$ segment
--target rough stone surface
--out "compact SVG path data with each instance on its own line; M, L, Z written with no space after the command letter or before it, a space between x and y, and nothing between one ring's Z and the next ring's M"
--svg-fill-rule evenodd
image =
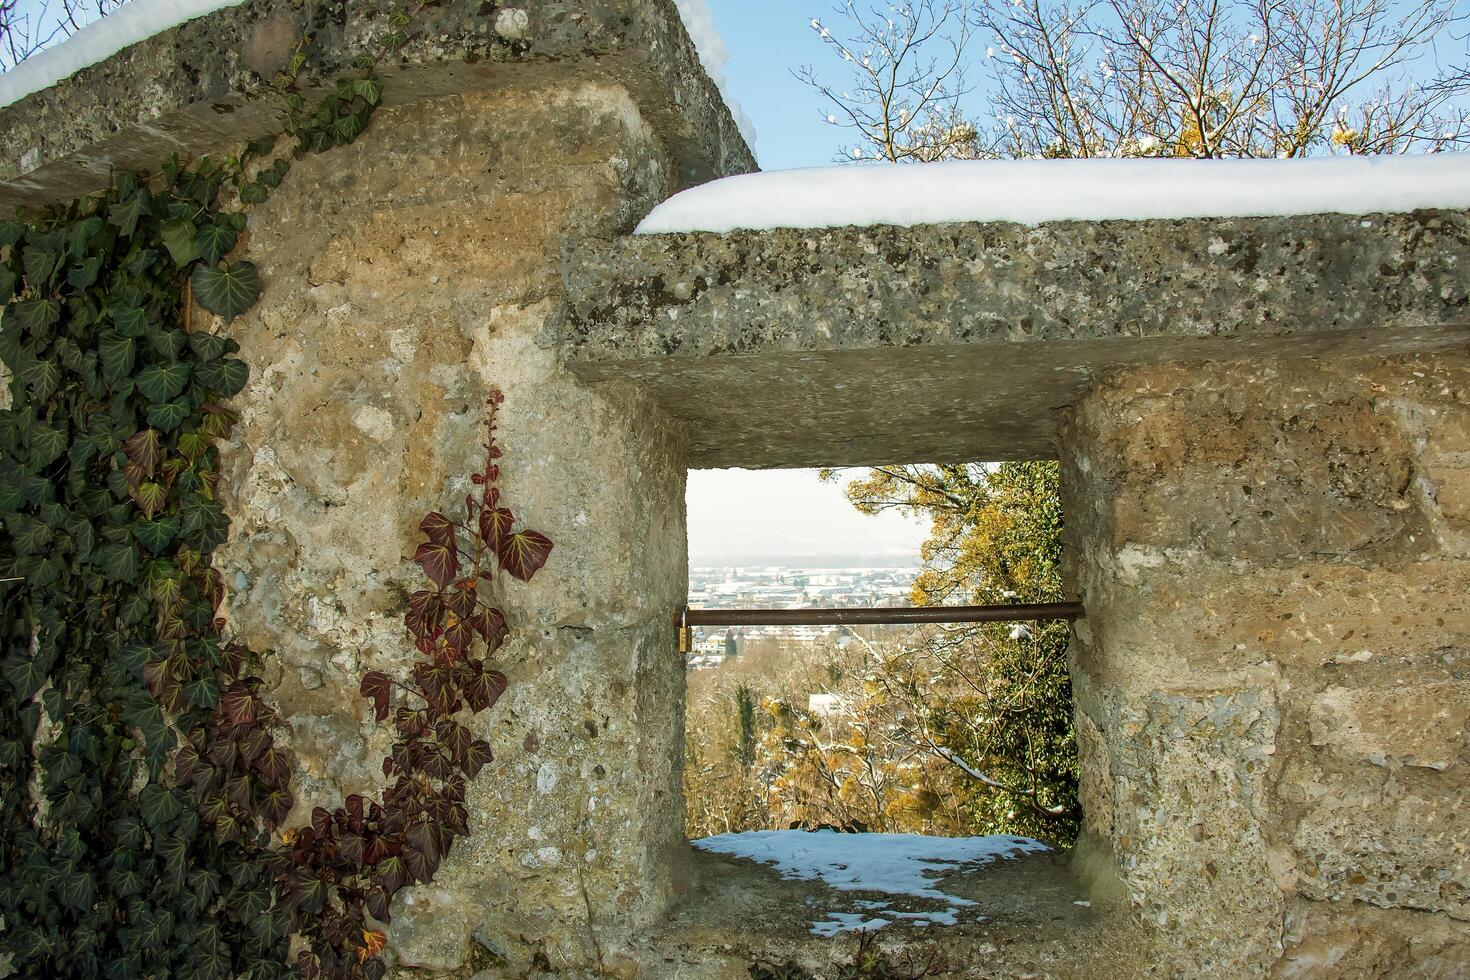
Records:
M516 514L557 541L534 584L507 586L509 694L478 723L497 758L469 788L472 828L432 883L400 894L388 932L395 976L737 978L753 959L793 960L830 975L836 946L809 936L807 922L844 898L684 846L681 799L683 671L670 626L687 590L683 494L687 467L1062 456L1069 585L1087 605L1072 650L1086 833L1076 852L951 879L987 916L948 930L893 927L883 943L922 962L940 951L944 977L1464 977L1470 969L1470 353L1470 217L1464 214L849 230L614 240L677 187L751 165L666 0L528 0L525 20L453 0L424 10L420 31L385 77L389 103L354 145L303 159L252 220L239 255L258 263L266 291L257 307L228 327L253 370L220 488L235 525L220 555L232 634L268 657L269 687L299 761L297 813L379 787L387 736L356 691L364 670L403 671L412 656L401 614L423 575L410 559L424 512L455 507L478 460L484 396L502 387L505 486ZM307 80L325 82L384 28L373 7L252 1L154 40L0 113L0 203L38 203L94 185L109 164L154 166L168 147L197 152L270 130L278 107L263 85L306 25L316 31Z
M235 154L243 141L280 131L285 100L274 84L303 38L309 37L298 83L309 100L364 55L376 55L390 27L391 4L377 0L291 2L287 0L247 0L139 43L57 85L0 109L0 207L34 206L73 198L100 188L113 169L154 169L170 155ZM507 5L453 0L415 7L406 44L378 68L389 106L469 91L548 82L586 81L625 86L655 129L677 171L674 189L754 168L754 161L716 89L703 71L671 0L523 0L514 6L525 15L508 34L493 9Z
M1386 354L1470 345L1470 214L1425 212L1408 215L1046 224L1035 228L1003 223L645 236L581 244L567 261L568 300L548 333L580 377L635 380L690 429L692 465L786 466L1055 456L1060 412L1112 366L1173 361L1356 352ZM1470 516L1470 486L1446 486L1462 523Z
M1072 648L1089 834L1111 844L1115 868L1140 920L1155 924L1165 947L1159 962L1189 976L1458 976L1470 971L1470 824L1463 819L1470 794L1470 567L1455 514L1438 490L1470 467L1470 355L1460 353L1389 358L1341 357L1129 368L1104 377L1071 411L1064 430L1063 455L1071 577L1088 610Z
M492 383L506 392L502 430L507 501L521 519L555 538L551 561L533 583L506 587L503 606L515 631L501 654L512 687L481 724L497 758L469 788L473 835L458 845L431 886L408 890L395 908L390 936L397 964L446 971L467 962L472 932L486 935L519 970L539 955L561 964L586 966L660 913L674 888L683 827L680 794L682 666L670 625L686 590L682 437L645 398L629 390L590 391L532 342L556 302L559 249L570 235L613 233L646 211L672 183L662 150L626 89L573 82L565 86L466 95L385 110L353 146L299 161L279 191L253 214L245 256L257 263L267 288L257 308L230 326L253 370L221 487L235 525L219 560L231 590L230 629L274 664L273 690L302 766L297 814L379 786L388 734L356 690L369 668L401 674L413 654L402 620L407 594L425 581L411 559L424 512L459 507L481 455L484 398Z

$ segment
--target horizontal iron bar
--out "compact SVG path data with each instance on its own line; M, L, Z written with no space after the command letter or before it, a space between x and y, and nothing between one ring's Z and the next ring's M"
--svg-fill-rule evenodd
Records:
M1072 620L1086 616L1081 602L1048 603L959 606L760 609L687 609L683 623L690 627L776 625L869 625L1055 620Z

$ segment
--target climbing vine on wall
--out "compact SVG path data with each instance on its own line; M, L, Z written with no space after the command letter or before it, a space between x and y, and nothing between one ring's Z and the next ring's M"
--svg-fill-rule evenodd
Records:
M315 808L309 826L293 835L287 890L292 907L300 913L310 947L299 954L298 967L304 976L382 976L383 933L368 925L365 915L387 924L393 895L408 884L430 881L456 837L469 833L466 785L492 757L489 743L472 735L464 716L490 709L507 688L507 677L488 662L507 636L506 616L488 600L502 572L526 582L544 565L553 547L551 540L535 530L518 530L500 492L496 416L502 397L497 389L489 400L484 467L471 478L480 491L465 498L465 516L458 522L434 511L419 524L426 538L414 556L434 587L413 592L405 621L419 654L408 679L396 679L376 670L363 676L360 693L372 700L378 722L391 718L398 738L382 768L392 781L380 801L352 795L335 811Z
M488 744L470 737L462 716L491 706L505 688L504 675L486 666L506 625L480 592L500 570L526 580L545 562L552 543L537 532L516 532L499 496L493 401L485 467L462 524L431 514L419 559L436 587L415 595L407 623L424 658L406 683L371 674L362 682L383 720L392 701L399 741L383 768L394 781L381 802L352 797L336 812L315 811L309 828L272 837L295 803L288 784L292 761L272 735L278 720L262 692L258 656L227 639L219 610L225 593L211 556L229 530L218 496L218 447L237 418L226 402L244 388L248 372L234 341L217 329L254 305L262 288L254 265L230 257L247 226L242 207L263 202L290 169L286 158L261 165L277 141L270 137L223 164L169 162L155 175L119 174L106 191L28 220L0 221L0 359L10 371L10 407L0 412L0 892L1 963L23 976L271 977L285 975L291 934L309 941L295 965L307 975L381 976L383 936L363 916L385 922L396 889L431 878L455 836L467 832L464 785L489 758ZM287 127L302 154L344 145L361 133L382 95L371 73L341 81L309 111L295 92L288 99ZM220 319L193 323L195 303Z
M12 969L29 976L275 976L281 973L289 921L274 898L265 855L269 832L290 810L289 763L269 732L274 716L260 701L255 657L223 638L218 610L224 592L210 555L225 538L229 524L217 496L218 444L236 419L224 402L243 389L248 373L232 339L190 322L190 295L226 322L255 302L261 288L253 265L226 259L244 227L244 217L220 210L221 189L242 180L249 154L224 166L168 164L153 181L122 173L105 192L27 221L0 223L0 358L11 372L11 406L0 414L0 602L0 797L5 801L0 823L0 907Z

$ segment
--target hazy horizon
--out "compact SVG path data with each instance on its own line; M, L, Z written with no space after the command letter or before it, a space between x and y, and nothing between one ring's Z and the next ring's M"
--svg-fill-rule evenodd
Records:
M926 523L895 513L863 515L845 498L844 486L865 471L857 470L842 474L838 482L821 482L817 470L691 470L687 490L689 562L693 567L746 566L780 566L797 568L906 567L919 565L920 546L929 533Z

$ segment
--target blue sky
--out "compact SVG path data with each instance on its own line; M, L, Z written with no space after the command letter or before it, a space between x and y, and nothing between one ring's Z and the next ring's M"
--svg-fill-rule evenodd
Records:
M757 128L756 156L763 170L829 165L842 141L840 130L825 124L821 100L791 72L804 65L813 65L819 70L841 68L808 25L812 18L829 15L830 3L819 0L707 0L731 55L725 71L733 95Z

